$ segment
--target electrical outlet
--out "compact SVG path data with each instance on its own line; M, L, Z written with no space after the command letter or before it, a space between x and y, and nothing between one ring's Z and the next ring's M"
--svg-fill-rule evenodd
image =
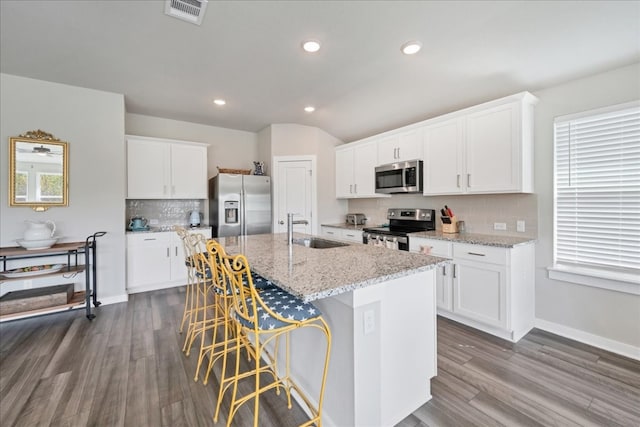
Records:
M373 310L368 310L364 312L363 318L364 330L364 335L369 334L375 331L375 314Z
M517 224L516 228L517 232L525 232L525 221L523 220L517 220Z
M150 225L158 225L159 221L158 219L150 219L149 222Z
M496 222L495 224L494 222L494 230L500 230L505 231L507 229L506 224L507 223L500 223Z

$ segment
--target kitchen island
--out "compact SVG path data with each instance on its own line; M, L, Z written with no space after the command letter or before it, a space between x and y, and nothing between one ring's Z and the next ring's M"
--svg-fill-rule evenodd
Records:
M430 399L430 379L436 375L436 339L435 268L450 261L443 258L392 250L360 244L350 244L339 247L320 249L297 244L287 246L285 233L218 238L228 254L245 253L253 271L270 280L285 290L320 309L332 332L332 350L323 408L323 424L327 426L393 426ZM317 398L325 347L316 331L301 329L292 334L291 357L292 375L308 396ZM295 233L294 238L299 240L312 237Z

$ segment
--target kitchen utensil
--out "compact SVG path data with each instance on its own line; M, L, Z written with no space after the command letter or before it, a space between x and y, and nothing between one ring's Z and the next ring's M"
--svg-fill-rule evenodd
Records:
M194 211L196 210L190 212L189 217L189 223L190 227L196 227L200 226L202 214L198 211Z
M129 229L132 230L144 230L148 229L148 220L142 217L132 217L129 224Z
M28 224L27 230L25 231L23 236L24 240L42 240L51 239L55 233L56 227L55 223L51 220L43 221L35 221L28 220L24 221Z

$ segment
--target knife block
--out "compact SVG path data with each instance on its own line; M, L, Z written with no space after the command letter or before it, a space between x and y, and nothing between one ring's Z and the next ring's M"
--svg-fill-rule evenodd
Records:
M443 223L442 226L442 232L450 234L454 233L458 233L458 228L457 219L454 215L453 217L447 217L445 218L449 218L451 222L449 223Z

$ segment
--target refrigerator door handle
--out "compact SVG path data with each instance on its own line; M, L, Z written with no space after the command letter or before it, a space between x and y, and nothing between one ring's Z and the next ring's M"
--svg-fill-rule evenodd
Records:
M240 207L239 211L240 217L240 235L246 235L246 221L245 200L245 194L244 187L241 191L240 196Z

